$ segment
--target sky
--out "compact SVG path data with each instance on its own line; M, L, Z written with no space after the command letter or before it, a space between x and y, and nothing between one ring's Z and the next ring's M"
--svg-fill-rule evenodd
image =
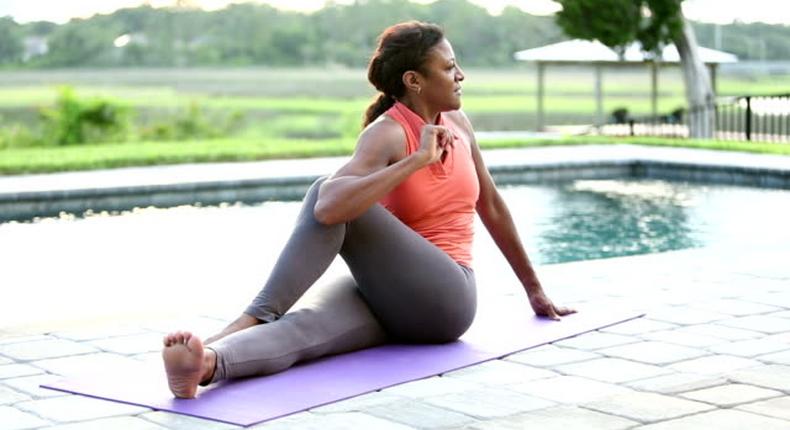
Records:
M155 7L172 5L176 0L0 0L0 16L11 16L19 23L41 20L63 23L74 17L86 18L98 13L110 13L120 8L131 7L146 3ZM743 22L761 22L790 25L790 0L684 0L684 14L692 20L724 24L737 20ZM529 13L540 15L552 14L560 7L551 0L469 0L488 9L491 13L497 14L507 5L515 6ZM282 9L305 11L319 10L327 0L257 0L258 3L266 3ZM209 10L220 9L230 3L254 0L186 0ZM350 3L354 0L335 0L336 3ZM432 0L411 0L428 4Z

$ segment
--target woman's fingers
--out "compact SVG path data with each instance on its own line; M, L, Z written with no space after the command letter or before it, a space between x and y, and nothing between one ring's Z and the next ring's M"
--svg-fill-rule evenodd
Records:
M454 141L456 138L455 134L450 129L446 128L445 129L444 138L445 142L445 146L453 147L454 145Z
M448 147L454 146L454 142L455 136L451 130L444 126L427 124L422 128L420 140L420 150L430 156L429 164L444 159L445 154L449 151Z
M445 127L432 125L425 125L421 132L420 150L425 151L425 153L429 155L429 164L440 160L445 150L445 144L444 135L447 131Z
M571 308L565 307L556 307L555 312L560 316L564 316L572 314L577 312L577 310Z
M437 134L437 144L441 152L441 158L443 159L444 155L450 150L448 148L452 146L454 137L452 133L448 128L441 126L436 126Z
M557 306L542 293L530 297L530 302L536 315L548 318L557 321L563 317L577 312L576 310L568 307Z
M545 316L553 320L558 321L560 320L560 317L555 309L553 305L551 306L550 306Z
M570 308L564 307L559 307L552 304L551 309L548 315L548 317L554 320L559 320L563 317L571 314L576 313L576 310Z
M451 132L447 129L443 127L442 126L439 130L440 141L443 148L447 146L448 144L448 139L451 135Z

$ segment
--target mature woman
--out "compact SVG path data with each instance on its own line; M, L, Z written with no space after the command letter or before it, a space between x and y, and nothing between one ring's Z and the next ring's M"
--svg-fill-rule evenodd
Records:
M471 253L475 210L520 280L536 314L555 319L574 311L554 305L545 295L521 243L508 210L484 164L470 122L460 109L464 76L450 44L439 27L418 21L394 25L383 32L368 69L368 79L381 93L368 110L353 158L328 179L319 179L307 193L295 227L266 284L244 313L224 330L203 343L189 332L176 332L165 336L163 355L170 388L176 397L193 398L199 385L224 379L279 372L299 361L371 347L389 341L427 343L450 342L461 336L471 324L476 310L476 295ZM345 260L353 276L321 285L319 297L307 306L288 313L289 309L319 278L338 254Z

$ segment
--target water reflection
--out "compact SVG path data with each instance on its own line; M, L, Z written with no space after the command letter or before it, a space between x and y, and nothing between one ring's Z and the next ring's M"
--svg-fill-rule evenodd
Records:
M689 222L688 208L692 203L692 198L681 185L662 182L640 181L577 181L549 188L547 201L542 203L549 208L532 216L536 234L527 235L532 240L531 247L535 252L537 261L544 264L659 252L694 247L702 244ZM517 198L511 195L509 202Z

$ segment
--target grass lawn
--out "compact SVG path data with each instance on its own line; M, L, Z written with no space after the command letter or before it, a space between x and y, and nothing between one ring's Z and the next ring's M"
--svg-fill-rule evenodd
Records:
M79 97L102 97L140 110L182 108L194 102L207 109L289 113L342 114L346 113L361 114L375 92L365 80L364 70L335 70L329 71L309 69L280 70L274 69L155 69L121 70L83 70L0 72L0 108L8 112L15 110L34 110L54 103L59 85L71 85ZM464 82L464 107L469 113L506 112L533 112L535 108L536 81L533 69L467 69L467 78ZM593 114L595 109L593 73L590 69L551 68L546 77L545 107L548 114ZM649 92L649 73L639 67L625 71L605 71L603 86L605 111L626 106L631 112L646 113L650 111ZM718 80L719 95L765 94L785 92L790 82L790 76L771 76L747 77L721 75ZM676 68L662 69L659 85L659 110L668 112L684 104L683 80Z
M146 142L86 145L54 148L13 148L0 151L0 175L100 169L133 166L230 161L249 161L271 159L316 157L346 155L352 154L355 143L355 139L300 140L237 138L195 141L165 142ZM484 140L479 143L483 149L547 146L552 145L619 144L625 143L656 146L685 147L773 154L790 155L790 145L753 142L652 138L643 137L621 138L594 136L576 136L557 139Z
M17 174L100 169L121 167L202 162L235 161L245 161L284 158L318 157L351 154L355 141L350 139L320 140L245 139L239 138L195 141L161 142L145 142L85 145L49 148L13 148L0 151L0 174Z
M244 97L214 96L200 94L188 95L179 94L169 89L139 89L115 88L110 91L88 87L81 87L74 90L82 97L106 97L120 104L138 109L165 108L181 108L193 102L206 109L246 111L252 110L296 114L304 113L317 114L339 114L350 113L360 116L373 97L336 98L306 97ZM466 92L463 99L464 110L470 113L513 113L534 112L536 107L535 95L507 93L477 94ZM58 93L52 87L0 89L0 108L13 109L33 109L53 104ZM595 99L585 96L559 94L546 97L546 111L552 114L587 114L595 111ZM633 112L646 113L650 111L650 100L644 94L626 95L607 96L604 100L604 109L608 112L617 107L626 106ZM659 109L670 110L686 103L682 95L677 94L660 98Z
M0 72L0 175L81 170L162 164L346 155L352 153L362 114L375 93L366 82L364 70L282 69L168 69L68 70ZM13 130L30 129L31 137L40 131L40 108L52 105L56 98L58 85L71 85L80 98L103 97L132 109L135 128L125 143L84 145L67 147L32 147ZM463 106L478 131L533 129L536 124L535 76L533 69L466 69ZM594 80L592 70L551 67L546 77L546 123L554 125L591 124L595 119ZM757 143L638 138L569 137L561 139L499 140L480 142L484 148L601 143L635 143L649 145L680 146L782 154L790 154L790 145ZM220 126L225 118L237 112L241 120L221 139L168 142L141 141L146 134L139 131L156 123L172 124L193 103L199 106L205 122ZM604 71L604 114L623 106L636 116L650 113L649 73L638 68L630 71ZM719 94L760 94L784 92L790 83L790 76L731 76L719 75ZM661 70L659 112L666 113L685 104L682 78L676 68Z

